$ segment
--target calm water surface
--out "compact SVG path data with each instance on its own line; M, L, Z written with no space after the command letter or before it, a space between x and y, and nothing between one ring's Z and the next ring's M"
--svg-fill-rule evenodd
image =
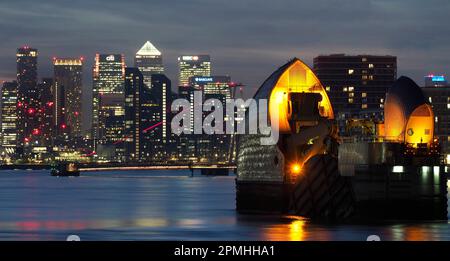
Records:
M157 171L99 172L82 173L82 177L51 177L49 171L32 171L17 170L13 171L0 171L0 240L64 240L69 234L77 234L84 240L365 240L368 235L377 234L384 240L450 240L450 222L408 223L393 223L378 225L348 225L312 224L307 220L295 217L240 215L235 212L235 184L234 177L205 177L201 176L189 177L189 171Z

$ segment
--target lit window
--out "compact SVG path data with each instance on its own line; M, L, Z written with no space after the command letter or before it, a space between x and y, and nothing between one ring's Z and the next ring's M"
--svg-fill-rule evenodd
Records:
M364 92L361 94L362 98L366 98L367 97L367 93Z
M326 91L328 91L329 92L331 88L329 87L331 86L326 86Z
M362 62L367 62L367 58L365 57L363 57L362 60Z
M362 104L361 108L362 106L362 109L367 109L367 104Z
M373 64L369 64L368 68L369 67L370 68L374 68L374 65Z
M362 80L367 80L368 76L367 78L367 75L362 75Z
M354 93L352 92L350 92L348 96L350 97L354 97Z
M349 88L348 86L348 90L351 92L354 91L354 87L350 86Z
M348 90L348 88L347 87L343 87L343 92L347 92Z
M353 69L349 69L348 72L349 75L351 75L355 72L354 71Z
M369 75L369 80L373 80L374 79L373 75Z
M433 98L429 97L429 102L432 103L432 99Z
M437 124L438 120L438 117L435 117L435 121Z
M348 101L348 103L353 103L353 98L349 98Z

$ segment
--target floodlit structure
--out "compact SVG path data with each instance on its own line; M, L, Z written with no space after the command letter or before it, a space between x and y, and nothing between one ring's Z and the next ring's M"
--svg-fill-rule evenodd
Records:
M416 148L420 144L425 144L429 147L434 142L434 114L431 106L427 101L420 87L414 81L407 77L401 76L389 90L386 97L385 108L385 118L384 129L385 139L391 141L395 141L409 144Z
M275 120L279 121L280 136L276 145L262 145L260 139L264 134L239 136L237 162L237 209L241 212L272 212L291 213L311 217L326 216L345 217L351 213L352 196L349 184L345 178L340 177L337 171L337 128L334 121L334 112L330 101L321 83L310 68L299 59L295 58L274 72L260 87L254 97L257 103L261 103L261 99L268 99L269 118L272 125ZM315 179L327 180L313 187L309 186ZM319 199L325 204L315 206L310 203ZM246 120L247 124L255 119L250 118L251 113L247 113ZM338 191L333 196L325 191Z

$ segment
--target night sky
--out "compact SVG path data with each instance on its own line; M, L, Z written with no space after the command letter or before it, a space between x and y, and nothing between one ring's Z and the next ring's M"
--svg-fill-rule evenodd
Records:
M361 0L320 0L308 1L292 0L286 1L238 0L158 0L154 1L120 0L97 1L93 0L13 0L0 2L0 80L10 80L15 78L15 53L17 46L28 45L39 49L39 77L52 76L51 57L56 56L66 57L73 56L86 58L84 91L92 89L91 68L95 53L125 53L127 64L132 66L134 53L149 39L162 53L167 74L173 83L177 83L177 72L176 57L181 54L211 54L213 73L217 75L230 75L234 80L248 85L247 93L251 93L277 68L295 55L311 65L314 55L335 53L360 54L386 54L398 56L398 74L412 77L419 85L423 85L423 76L429 73L450 73L450 0L383 0L379 1ZM87 103L83 111L89 111L91 106ZM85 92L88 100L91 93Z

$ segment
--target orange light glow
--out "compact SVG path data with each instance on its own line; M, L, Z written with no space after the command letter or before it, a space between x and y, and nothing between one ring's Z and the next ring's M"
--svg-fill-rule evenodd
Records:
M280 132L288 133L292 131L289 124L289 93L318 93L322 96L322 100L319 103L319 112L322 117L333 119L334 115L331 103L327 95L325 90L319 80L310 68L305 64L299 60L297 60L287 69L286 69L279 79L271 93L269 101L269 113L271 116L271 120L275 120L274 112L278 114Z
M421 143L425 143L429 145L433 142L434 124L434 115L430 105L424 104L415 109L412 113L408 120L405 130L405 142L410 143L414 145Z
M291 169L292 173L297 174L299 174L301 172L301 168L300 164L296 163L292 165Z

